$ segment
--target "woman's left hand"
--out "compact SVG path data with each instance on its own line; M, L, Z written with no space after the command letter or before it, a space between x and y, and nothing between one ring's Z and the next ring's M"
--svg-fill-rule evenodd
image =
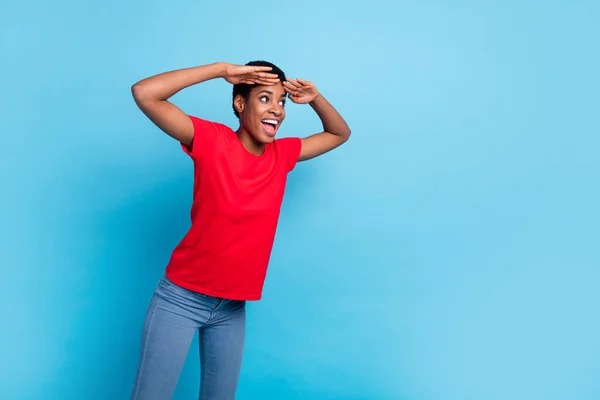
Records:
M286 91L289 95L290 100L298 104L307 104L314 100L319 94L319 93L315 85L311 82L303 80L299 78L296 80L288 78L283 84Z

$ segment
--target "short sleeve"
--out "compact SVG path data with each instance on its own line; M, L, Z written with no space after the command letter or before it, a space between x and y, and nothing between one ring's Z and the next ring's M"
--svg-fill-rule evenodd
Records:
M188 116L192 121L194 129L194 133L191 148L181 143L181 146L184 152L194 159L200 158L205 151L209 150L209 151L213 150L218 141L218 136L221 130L221 124L202 119L194 116Z
M292 171L297 163L300 154L302 143L301 139L296 137L291 137L287 138L277 139L277 144L276 146L284 164L288 172Z

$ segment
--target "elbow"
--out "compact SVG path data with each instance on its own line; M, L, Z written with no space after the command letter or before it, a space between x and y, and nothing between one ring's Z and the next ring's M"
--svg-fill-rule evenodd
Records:
M351 131L350 128L347 128L347 129L343 131L342 135L344 139L344 142L348 141L351 135Z
M142 83L138 82L131 86L131 92L134 100L138 105L145 104L152 101L159 100L155 98L154 94L150 92L148 86Z
M351 134L351 130L349 126L346 122L347 121L342 121L344 122L341 128L342 128L340 134L344 139L344 143L345 142L350 139Z
M139 82L134 84L131 87L131 91L133 98L137 101L143 99L144 95L144 91L142 86L141 86Z
M348 141L351 135L351 133L350 129L345 129L347 130L341 130L334 132L336 133L330 132L337 138L338 146L343 144Z
M333 135L337 137L341 144L345 142L349 139L351 135L351 131L349 127L347 125L344 127L340 127L337 129L325 130L328 132Z
M162 97L159 92L157 93L156 85L153 85L149 82L141 81L136 83L131 86L131 92L134 99L137 103L142 103L159 101L166 100L166 98Z

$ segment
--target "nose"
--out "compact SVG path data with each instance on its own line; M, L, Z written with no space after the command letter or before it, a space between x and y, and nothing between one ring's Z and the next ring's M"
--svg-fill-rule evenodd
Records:
M283 107L277 103L276 103L270 108L269 112L273 114L278 117L282 115L284 111Z

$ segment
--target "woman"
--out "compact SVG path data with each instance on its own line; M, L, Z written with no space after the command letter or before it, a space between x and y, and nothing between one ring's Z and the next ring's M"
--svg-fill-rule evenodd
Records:
M310 159L330 151L348 140L351 132L345 121L318 91L314 84L300 79L287 79L279 68L269 62L255 61L244 66L220 62L208 65L168 72L145 79L133 85L132 92L136 103L145 115L167 134L180 142L183 150L192 158L194 165L194 187L190 229L174 250L148 308L144 325L140 358L131 399L170 399L173 393L195 332L199 330L201 369L200 399L234 399L241 367L245 330L245 302L260 299L276 229L287 176L297 162ZM183 88L216 78L223 78L233 85L233 109L240 123L236 132L226 126L188 115L167 100ZM285 117L285 104L288 97L294 103L310 105L322 121L324 131L305 138L274 138Z

